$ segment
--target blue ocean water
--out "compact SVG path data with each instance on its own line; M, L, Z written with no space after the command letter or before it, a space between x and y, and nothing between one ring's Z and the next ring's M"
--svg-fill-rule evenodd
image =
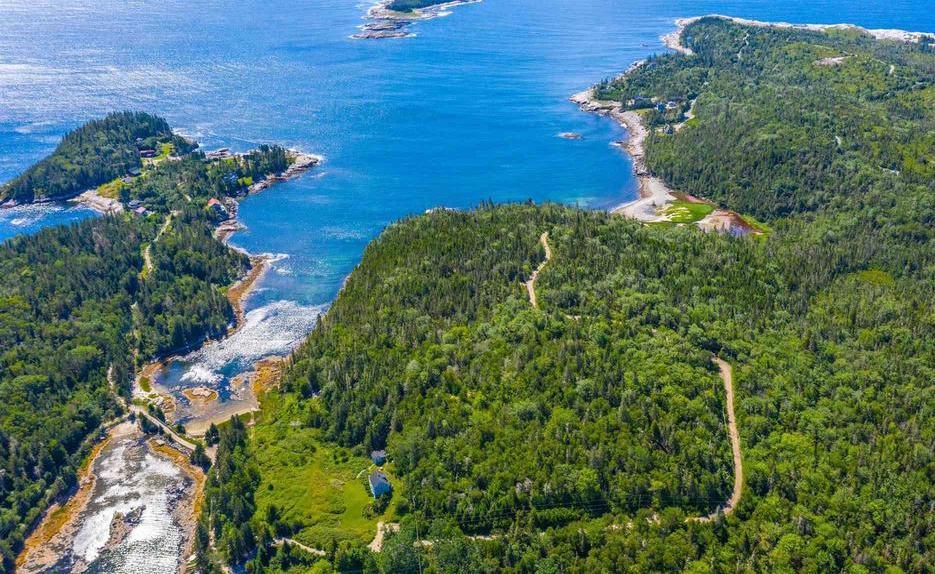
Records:
M222 145L244 150L258 143L280 143L327 156L323 166L298 180L277 186L244 202L240 216L249 229L234 236L233 243L250 251L281 255L249 303L253 325L236 345L216 346L173 367L165 383L227 381L260 355L292 346L309 329L309 318L330 301L373 237L388 223L435 206L470 207L485 199L555 201L601 208L632 198L636 190L628 158L607 144L624 133L610 121L580 112L567 99L571 94L626 68L632 61L663 50L659 36L671 30L673 18L717 12L755 19L821 23L851 22L867 27L935 31L933 1L824 0L793 2L765 0L580 1L554 0L490 0L456 8L450 16L414 25L418 37L402 40L350 41L368 4L344 0L277 0L243 3L121 0L9 0L0 6L4 27L17 32L0 35L0 180L5 180L51 150L62 132L113 109L142 109L158 113L211 149ZM85 215L79 211L55 211L25 226L0 215L0 238ZM556 137L560 132L580 132L580 141Z

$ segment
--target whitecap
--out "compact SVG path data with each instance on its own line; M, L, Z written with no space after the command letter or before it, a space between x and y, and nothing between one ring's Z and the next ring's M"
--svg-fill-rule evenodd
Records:
M221 380L223 376L200 365L194 365L180 377L180 381L186 383L190 383L194 385L217 385Z
M207 345L183 358L188 367L180 379L183 387L194 386L218 385L223 379L223 371L232 365L236 365L241 372L247 370L256 361L269 356L288 354L301 342L314 327L320 315L327 309L327 305L304 306L292 301L281 300L250 311L245 316L243 326L228 338Z

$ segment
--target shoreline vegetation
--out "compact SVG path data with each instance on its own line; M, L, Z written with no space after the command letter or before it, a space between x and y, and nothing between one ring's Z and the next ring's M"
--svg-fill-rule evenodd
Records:
M639 224L608 214L552 205L486 205L469 212L436 210L389 227L372 243L319 327L288 358L259 361L255 387L280 387L268 404L267 424L249 433L239 417L222 428L196 560L288 572L306 566L288 548L291 541L321 558L312 537L330 534L302 515L294 487L311 497L305 485L327 481L288 480L285 471L301 474L363 461L383 450L393 482L392 511L402 517L378 557L331 535L333 568L362 572L375 566L394 572L426 561L439 571L520 571L519 567L545 564L551 571L922 571L932 564L930 272L933 255L930 150L917 138L932 133L930 55L886 47L894 60L860 70L864 76L844 76L861 58L828 54L866 47L848 36L826 39L828 45L814 45L818 33L859 28L755 23L722 17L685 19L674 36L665 35L678 55L635 65L614 82L627 82L654 65L666 72L644 78L640 89L682 90L683 99L652 101L656 121L593 88L572 97L585 110L614 116L631 134L625 144L640 180L640 197L611 211L644 223L686 223L741 236L761 231L740 215L749 211L778 226L769 243ZM855 118L824 118L829 124L794 123L827 100L775 99L769 89L799 80L806 89L824 82L835 88L820 94L869 121L845 131L838 124ZM801 129L808 138L756 138L764 121L761 93L782 109L787 130ZM713 181L721 183L771 153L759 180L726 190L704 179L715 160L721 170ZM848 90L855 78L893 77L898 64L907 81L894 85L864 81L867 93ZM877 30L882 41L928 42L929 35ZM770 75L751 69L739 56L747 49L769 60ZM704 87L727 103L719 110L695 103ZM234 296L240 303L256 281L254 263ZM745 25L793 32L752 38ZM866 135L873 126L898 132L892 140L875 130L870 154ZM386 510L387 499L373 501L367 520ZM662 160L646 156L653 145L668 146ZM669 74L698 66L705 75ZM711 357L724 384L722 398ZM701 29L696 38L684 38L687 29Z
M146 401L152 401L170 417L175 411L175 398L169 393L154 393L141 385L143 378L152 382L167 365L204 346L213 344L233 335L244 326L247 300L270 269L274 256L267 254L252 254L229 243L230 237L246 227L238 220L239 200L226 197L223 202L229 217L215 226L214 236L229 248L243 253L249 257L250 265L243 276L227 288L227 298L234 313L234 320L225 335L219 339L206 341L182 354L174 354L152 361L143 367L135 379L133 392L134 396ZM255 412L259 407L252 382L266 373L267 361L280 357L265 357L256 363L253 369L241 375L246 379L239 385L247 393L242 407L235 409L223 409L218 412L202 414L185 425L188 436L201 437L212 424L220 424L234 417ZM287 169L248 186L247 196L257 194L276 184L296 179L325 160L323 156L289 149L290 164ZM199 402L207 411L210 404L219 400L220 396L214 389L196 387L181 391L189 400Z
M417 35L408 28L415 22L429 20L450 15L450 9L461 5L478 3L483 0L381 0L369 8L366 13L365 18L368 22L359 26L359 32L349 37L356 40L367 39L390 39L411 38Z
M268 145L240 154L196 151L197 144L173 133L163 119L139 112L123 112L90 122L67 135L52 154L0 188L4 208L26 203L73 200L107 216L92 218L74 226L62 226L6 242L0 263L16 271L22 263L17 254L35 252L27 269L41 277L61 261L56 250L68 249L68 260L80 259L73 272L53 274L66 289L76 280L85 287L83 299L94 317L110 317L114 328L101 334L114 340L62 339L62 326L56 343L68 366L52 369L70 385L83 384L94 394L62 395L60 401L96 400L95 410L87 409L86 439L110 427L93 421L119 415L128 398L145 396L144 403L155 401L150 414L135 404L129 409L159 427L154 414L172 413L172 405L165 396L151 393L152 376L182 348L192 348L228 334L243 324L245 300L269 266L268 256L251 257L227 243L239 199L301 175L323 161L320 156ZM67 466L58 480L46 469L46 489L36 491L47 499L17 502L17 483L8 483L5 493L14 508L21 508L18 529L10 533L10 516L4 517L10 542L4 541L4 564L28 560L21 550L49 546L35 540L52 538L73 520L69 509L84 505L93 481L74 475L69 479ZM92 474L94 461L113 434L98 435L92 456L81 456L70 444L83 437L74 421L67 422L64 434L50 435L51 445L25 442L31 438L1 433L0 448L11 438L24 443L7 465L18 473L14 456L43 457L51 464L62 457ZM56 320L71 330L90 311L75 308L69 318ZM180 507L174 513L191 534L196 517ZM5 393L27 381L2 371ZM209 402L218 395L213 389L192 389L192 394ZM2 405L4 421L19 404L11 399ZM103 157L94 153L101 141L114 143ZM118 544L128 531L123 523L110 542ZM51 394L41 400L53 407L46 416L58 416ZM24 297L42 296L23 283ZM198 454L194 444L184 439L181 446ZM127 160L116 166L104 165L114 157ZM55 459L42 451L56 447ZM145 356L157 357L153 362L138 363ZM186 455L177 454L175 462L185 462ZM192 465L179 464L190 475Z
M628 135L626 140L613 143L625 150L632 160L633 170L638 180L638 198L613 207L609 211L646 223L692 223L705 231L715 231L739 236L763 234L764 230L762 226L734 211L720 208L709 200L678 191L648 169L646 163L646 140L651 133L642 114L646 110L630 109L621 101L602 99L598 96L599 86L594 86L570 96L569 100L586 112L609 116L626 129ZM703 19L718 19L741 25L768 28L826 32L830 30L843 30L867 34L879 40L921 43L932 38L930 34L892 29L868 29L850 24L792 24L781 22L765 22L714 14L703 16L675 19L676 29L660 37L664 47L684 56L694 56L693 50L681 41L686 27ZM694 98L679 121L668 125L669 133L678 133L694 116ZM619 81L640 70L646 61L639 59L613 81ZM821 59L823 65L839 65L844 57ZM653 105L660 105L665 102L653 101Z
M932 192L932 52L925 46L895 46L905 34L866 35L850 27L750 27L724 18L690 19L666 40L677 54L650 57L623 76L574 97L578 104L626 123L642 197L617 209L629 217L554 205L483 205L472 211L433 210L388 227L368 248L316 330L291 356L257 426L233 452L243 453L218 486L253 511L248 520L225 508L207 517L221 531L219 564L277 573L319 567L324 571L404 571L408 564L442 572L623 571L646 572L813 571L920 572L932 564L929 466L933 428L924 418L932 403L930 296ZM328 484L327 467L375 451L387 458L398 513L377 554L322 530L322 517L341 522L346 508L304 485ZM755 217L775 227L768 241L739 241L722 235L763 232ZM282 547L292 540L310 553L300 565ZM725 234L679 229L681 222L725 230ZM228 526L245 523L252 537L239 535ZM877 520L860 509L887 509ZM646 107L618 103L641 99Z

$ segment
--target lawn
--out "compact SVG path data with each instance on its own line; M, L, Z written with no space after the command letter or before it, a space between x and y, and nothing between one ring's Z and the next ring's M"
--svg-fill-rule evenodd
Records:
M372 469L371 460L346 448L323 442L320 431L302 425L296 418L302 415L293 400L272 391L263 396L261 412L254 430L254 450L263 478L256 494L257 507L261 513L271 504L276 504L281 509L284 520L301 528L293 538L314 547L327 548L329 540L355 539L368 544L374 537L378 520L390 520L396 504L392 503L382 516L366 516L373 499L366 484L368 469ZM396 489L400 481L394 480L391 465L387 465L386 471ZM396 491L393 502L400 497Z
M715 206L707 203L691 202L683 200L675 200L665 208L664 214L668 217L668 221L675 223L693 223L702 219L714 210Z
M115 178L115 179L107 183L101 185L97 188L97 192L100 196L112 199L119 199L120 191L125 185L121 178Z

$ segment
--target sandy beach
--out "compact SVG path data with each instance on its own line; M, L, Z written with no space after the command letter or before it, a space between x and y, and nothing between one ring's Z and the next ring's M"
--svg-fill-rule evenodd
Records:
M645 162L645 142L649 132L639 113L633 110L625 110L622 102L598 99L595 86L571 96L570 100L584 111L611 117L627 130L628 136L625 141L615 143L624 149L632 159L634 173L637 177L639 197L635 200L613 207L610 212L646 223L656 223L670 221L670 206L677 200L715 204L702 198L697 198L675 190L660 178L652 174ZM736 235L761 234L760 230L753 227L738 214L727 209L714 209L711 213L694 223L702 230ZM693 56L693 51L681 43L682 34L686 26L702 17L676 19L676 30L660 37L666 47L685 56ZM694 118L696 100L692 100L684 120L671 126L676 133L684 128L688 120ZM640 59L616 78L623 78L640 68L646 62ZM749 22L738 19L716 16L744 23Z
M617 102L597 99L594 94L594 87L571 96L571 101L577 104L585 111L610 116L627 129L628 137L622 144L632 159L634 172L639 180L639 198L610 209L612 213L618 213L630 218L645 222L653 222L666 221L666 216L661 213L667 205L676 199L675 192L661 179L652 175L645 166L645 140L649 133L636 111L623 111L621 103Z
M271 267L270 256L266 255L259 255L257 256L251 256L251 267L246 276L230 287L227 292L228 299L235 313L235 320L234 325L228 330L228 336L234 333L243 326L245 315L245 308L246 300L256 287L259 281Z

